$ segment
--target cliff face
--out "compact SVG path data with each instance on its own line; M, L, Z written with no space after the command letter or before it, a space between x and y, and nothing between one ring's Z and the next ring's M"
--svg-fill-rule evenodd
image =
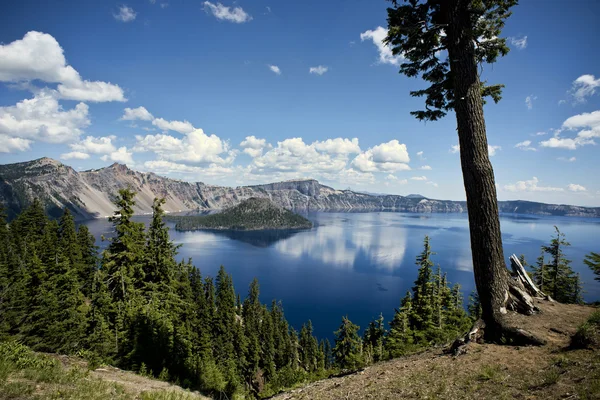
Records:
M407 212L433 213L466 212L466 202L427 199L416 196L372 195L346 190L337 190L321 184L315 180L292 181L233 188L180 181L162 177L155 174L134 171L124 165L116 164L101 169L79 172L55 160L44 158L33 161L13 164L0 165L0 202L5 205L10 218L14 217L36 197L42 200L50 214L59 216L63 207L69 207L78 219L109 216L115 211L111 200L120 188L130 187L138 193L136 199L136 214L150 213L154 197L166 197L165 210L172 212L197 209L202 210L227 208L238 204L242 201L251 197L268 198L281 207L300 211L313 210L366 211L385 210ZM520 201L499 202L501 212L532 214L600 217L600 208L591 208Z

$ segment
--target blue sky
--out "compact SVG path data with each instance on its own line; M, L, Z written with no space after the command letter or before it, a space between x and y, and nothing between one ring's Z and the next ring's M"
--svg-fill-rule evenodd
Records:
M310 177L337 188L399 194L420 193L432 198L464 199L453 113L439 122L421 123L408 114L421 107L423 100L409 97L409 91L424 87L423 81L398 75L399 58L393 57L380 41L385 34L387 2L374 0L275 2L271 0L205 1L140 0L121 3L108 1L8 2L0 16L0 159L3 164L50 156L78 169L98 168L115 162L179 179L226 185L242 185ZM596 142L600 144L600 58L598 48L600 4L595 1L551 2L524 1L516 7L503 32L513 50L496 64L483 66L483 79L506 85L502 102L485 106L488 136L500 199L525 199L545 202L600 206L599 160Z

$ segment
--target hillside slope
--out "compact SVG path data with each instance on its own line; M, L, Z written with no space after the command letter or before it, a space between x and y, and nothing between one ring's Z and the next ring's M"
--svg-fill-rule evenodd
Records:
M413 196L385 195L372 195L346 190L337 190L321 184L315 180L301 180L232 188L205 184L201 182L192 183L162 177L155 174L138 172L116 163L101 169L77 172L72 168L50 158L43 158L32 161L12 164L0 165L0 201L7 209L10 219L36 198L42 200L51 215L58 216L62 208L69 207L77 219L110 216L114 210L112 199L119 189L129 187L137 192L135 213L141 214L150 212L153 199L157 197L166 197L165 211L172 212L190 210L208 210L229 208L251 197L268 198L278 205L287 209L302 210L379 211L461 213L466 211L466 203L461 201L436 200ZM500 212L554 215L600 217L600 209L565 205L555 205L522 201L499 202Z
M535 334L548 340L548 345L541 347L523 347L470 343L467 354L457 357L446 355L440 349L373 365L360 372L351 375L323 380L274 397L278 400L306 399L317 400L343 399L528 399L600 399L600 348L574 350L568 349L571 338L578 326L586 320L595 309L589 307L537 301L537 305L542 309L542 313L534 316L512 315L516 323Z

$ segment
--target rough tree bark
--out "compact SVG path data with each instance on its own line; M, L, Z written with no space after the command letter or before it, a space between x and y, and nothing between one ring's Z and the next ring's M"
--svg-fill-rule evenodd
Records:
M494 342L507 341L520 344L543 344L543 341L520 329L508 325L505 316L508 307L526 314L533 314L536 310L532 303L525 298L526 293L510 275L505 265L501 236L496 190L493 169L489 158L480 81L475 55L475 39L470 18L469 7L472 0L451 0L446 3L448 50L451 71L454 81L454 95L461 164L467 201L472 255L475 280L482 308L483 323L479 322L475 326L479 336L482 332L485 340Z

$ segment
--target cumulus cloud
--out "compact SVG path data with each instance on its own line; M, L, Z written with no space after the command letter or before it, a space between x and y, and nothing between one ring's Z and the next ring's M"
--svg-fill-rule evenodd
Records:
M314 146L317 150L325 152L331 154L339 154L343 155L352 154L357 154L361 152L357 138L350 139L344 138L336 138L334 139L328 139L324 141L318 141L314 142Z
M501 146L495 145L488 145L488 152L489 156L495 156L497 151L502 149ZM449 151L454 154L459 152L460 150L460 145L452 145Z
M426 159L424 156L424 152L422 151L420 151L416 153L419 158L419 159L423 160L427 160Z
M141 106L136 108L124 108L124 115L119 120L139 120L150 121L154 119L153 115L145 108L145 107Z
M427 177L425 176L415 176L410 178L411 180L420 181L427 181Z
M525 141L517 143L514 147L525 151L537 151L537 149L533 147L531 147L531 140L525 140Z
M16 137L11 137L7 135L0 133L0 143L2 144L0 147L0 153L10 153L18 151L24 151L29 149L31 144L32 144L32 140L25 139Z
M384 43L384 39L387 37L388 30L380 26L373 30L368 30L360 34L360 41L371 40L377 48L379 54L379 58L378 62L384 64L389 64L399 66L404 59L401 55L393 55L391 48Z
M111 161L124 164L135 165L132 157L132 152L128 151L124 145L115 151L101 157L102 161Z
M184 134L190 133L195 130L194 126L186 120L182 121L172 120L174 121L168 121L162 118L156 118L152 121L152 125L153 125L162 130L165 131L169 130L178 132Z
M267 143L266 139L260 139L253 136L247 136L244 141L240 142L240 147L243 148L243 152L249 155L254 158L262 155L264 149L273 147Z
M136 136L136 144L132 150L139 152L151 151L157 154L164 160L176 162L201 163L229 164L235 159L235 153L229 151L229 147L227 143L214 134L207 136L202 129L196 129L186 135L181 139L168 135L163 134L140 136Z
M325 74L328 70L328 67L320 65L316 67L310 67L309 69L309 73L312 74L321 75Z
M423 165L425 166L422 166L418 169L423 170L432 170L432 167L428 165Z
M557 130L554 137L539 143L541 147L558 148L573 150L586 145L596 145L594 138L600 138L600 110L589 113L584 113L570 117L562 124L562 130ZM565 131L572 131L579 130L576 136L570 138L559 136Z
M118 13L113 14L113 17L117 20L123 22L130 22L136 19L137 13L132 8L125 5L124 5L120 7Z
M72 66L68 65L62 48L53 36L45 33L30 31L23 38L4 45L0 45L0 81L9 82L29 82L35 80L51 83L58 83L57 90L61 98L79 101L103 102L110 101L126 101L123 91L119 86L107 82L83 80L80 75Z
M214 16L218 19L234 23L242 23L251 21L253 18L240 7L227 7L220 3L215 4L205 0L204 5L204 10Z
M78 142L70 144L69 147L75 152L97 154L105 154L115 152L116 148L112 142L117 137L113 136L103 137L99 137L87 136L86 138Z
M561 192L565 190L563 188L547 186L542 186L538 185L540 181L537 177L533 177L531 180L519 181L514 184L505 185L504 190L511 192Z
M363 172L393 172L406 170L410 170L409 164L410 160L406 145L398 142L400 141L395 140L375 146L360 154L352 161L352 166Z
M280 74L282 73L279 67L275 65L268 65L268 68L273 72L278 75L282 75Z
M522 36L524 37L510 37L509 39L511 44L517 48L517 49L522 50L526 48L527 46L527 36Z
M587 190L584 186L577 184L569 184L567 188L569 191L576 192L582 192L587 191Z
M572 96L575 103L585 103L588 97L590 97L595 94L600 86L600 78L596 79L594 75L586 74L579 77L572 83L572 87L570 91L570 95Z
M0 134L15 138L53 143L63 143L75 140L82 134L84 128L90 124L88 116L88 106L81 102L71 109L65 110L59 105L56 92L51 90L44 89L39 91L33 98L20 101L14 106L0 107ZM18 142L22 148L26 142L13 140L13 148Z

